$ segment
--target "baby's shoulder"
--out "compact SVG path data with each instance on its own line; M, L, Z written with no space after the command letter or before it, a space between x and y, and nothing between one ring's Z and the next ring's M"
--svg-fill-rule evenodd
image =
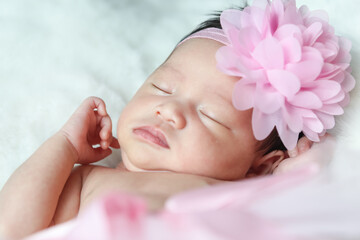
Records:
M103 180L104 176L105 176L112 173L114 169L106 167L94 165L81 165L74 169L75 173L77 170L81 176L82 181L83 185L83 188L90 184Z

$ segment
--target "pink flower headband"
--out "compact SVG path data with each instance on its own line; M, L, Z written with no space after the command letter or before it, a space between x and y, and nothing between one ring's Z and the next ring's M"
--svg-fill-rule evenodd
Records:
M265 0L254 0L252 7L246 7L243 11L232 9L223 11L220 17L222 29L212 28L205 29L191 35L182 42L194 38L206 38L215 40L224 44L216 53L217 67L226 74L242 78L236 83L233 93L233 104L237 110L245 110L253 108L252 123L254 135L257 140L263 140L276 128L282 141L287 149L295 149L300 131L312 141L318 142L320 136L324 135L327 129L332 129L335 125L334 116L343 114L343 108L350 102L349 92L355 87L355 79L351 76L350 60L351 42L334 34L334 28L328 24L327 14L322 11L310 11L305 5L297 9L295 0L286 1L276 0L269 2Z

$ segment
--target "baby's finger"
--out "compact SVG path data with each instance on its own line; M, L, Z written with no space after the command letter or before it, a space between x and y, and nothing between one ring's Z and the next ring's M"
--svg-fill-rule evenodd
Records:
M86 106L87 107L98 112L98 114L102 116L106 116L107 115L105 102L100 98L91 96L93 97L89 97L84 100L80 107Z
M103 149L107 149L110 145L112 141L112 123L110 117L107 115L101 119L100 126L101 129L99 133L101 140L100 144Z
M105 150L109 148L109 142L105 140L101 140L100 145L103 150Z
M98 113L97 114L101 116L105 116L107 115L105 102L101 98L95 97L89 97L85 99L81 105L81 107L84 107L89 108L94 111Z
M102 118L100 123L100 127L101 129L99 133L101 139L104 140L110 140L111 137L112 123L110 118L107 114L107 116Z
M104 101L100 98L94 97L92 99L92 105L93 109L96 109L99 115L102 116L107 116L106 106Z

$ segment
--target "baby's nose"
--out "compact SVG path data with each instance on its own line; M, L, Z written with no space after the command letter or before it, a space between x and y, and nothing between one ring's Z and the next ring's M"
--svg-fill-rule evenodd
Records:
M156 116L160 118L164 121L165 121L177 129L183 129L186 125L186 119L184 114L184 110L180 103L179 103L175 101L171 101L163 104L158 105L155 110L156 114Z

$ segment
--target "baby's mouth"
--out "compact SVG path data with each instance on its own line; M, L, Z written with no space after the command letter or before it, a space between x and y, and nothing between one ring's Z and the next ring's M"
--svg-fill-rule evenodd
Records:
M170 148L164 135L162 132L153 127L148 126L144 126L144 127L135 128L133 131L134 134L139 136L146 140L165 148L169 149Z

